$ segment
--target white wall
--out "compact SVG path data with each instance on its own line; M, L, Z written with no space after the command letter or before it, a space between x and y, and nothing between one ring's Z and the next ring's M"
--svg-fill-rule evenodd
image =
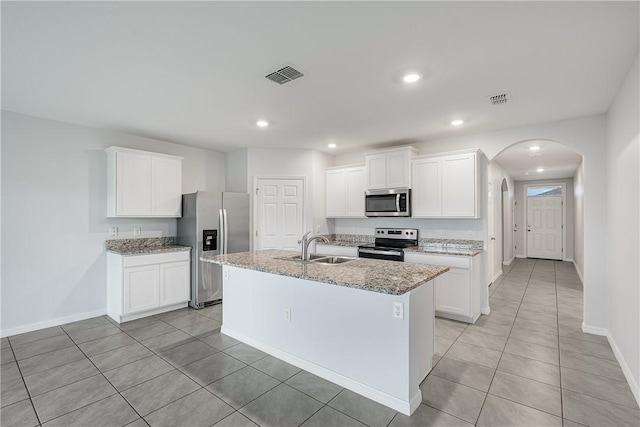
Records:
M493 235L496 239L493 248L493 264L492 268L494 281L502 270L503 260L511 261L514 256L514 248L512 226L513 223L512 208L514 201L514 182L510 175L495 161L488 164L488 180L493 184L493 197L489 207L493 209L494 213L493 218L493 224L489 226L489 231L493 230ZM503 180L506 180L508 191L503 193L502 186ZM506 208L503 213L503 196ZM504 233L505 229L510 232Z
M106 311L106 257L104 246L110 226L118 226L121 237L132 237L133 226L142 227L143 236L173 236L176 230L176 219L106 219L106 147L113 145L183 156L183 193L201 190L222 190L224 186L225 157L219 153L120 133L110 132L2 111L2 118L2 300L1 326L3 335L30 327L45 327L47 323L77 318L86 313L101 313Z
M584 263L584 172L583 163L582 161L573 178L574 182L574 191L573 195L574 203L574 263L580 277L583 281Z
M516 203L515 222L516 226L515 241L516 248L515 253L517 257L525 257L526 251L526 231L527 229L525 219L525 201L526 193L525 186L530 185L565 184L565 214L566 222L563 227L566 232L566 241L562 243L564 244L564 260L573 260L574 250L574 189L573 178L568 178L564 179L539 180L531 181L515 181L515 197Z
M638 385L640 381L640 275L639 267L640 255L639 199L640 169L639 129L640 111L639 65L637 57L635 63L631 69L607 116L608 141L607 166L607 196L601 200L608 210L607 234L608 238L606 251L602 251L602 256L608 260L608 270L606 285L609 291L609 331L614 343L627 365L621 364L639 402ZM588 194L585 194L585 202L589 202ZM585 182L586 189L590 182ZM585 259L585 264L590 260Z
M225 191L236 192L246 192L249 190L248 179L247 161L248 161L247 149L243 149L232 152L226 153L226 180L225 178L226 186Z

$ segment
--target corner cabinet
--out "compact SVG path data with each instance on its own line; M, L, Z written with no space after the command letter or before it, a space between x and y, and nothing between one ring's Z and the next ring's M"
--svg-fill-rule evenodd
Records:
M479 203L479 156L477 152L465 153L438 156L421 156L412 160L412 217L425 218L480 218L481 214Z
M118 147L110 147L105 150L107 155L107 217L181 217L182 170L182 157L173 156Z
M364 211L365 199L364 201L365 185L365 166L361 165L327 169L325 180L325 197L326 217L330 218L343 217L365 217Z
M185 251L145 255L120 255L112 253L107 253L107 314L118 323L136 319L187 306L190 296L190 251Z
M402 147L402 148L383 150L368 153L365 155L366 165L366 189L372 189L397 188L411 188L411 159L418 151L412 147Z

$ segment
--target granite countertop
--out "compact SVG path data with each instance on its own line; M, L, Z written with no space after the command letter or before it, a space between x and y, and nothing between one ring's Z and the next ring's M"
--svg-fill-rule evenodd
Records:
M435 247L413 246L414 247L405 248L405 251L423 254L437 254L444 255L465 256L472 257L481 253L482 253L482 249L472 249L452 247L443 246L441 247Z
M473 257L483 252L482 247L477 247L483 243L480 241L469 241L438 239L419 239L426 244L405 248L406 252L411 252L425 254L434 254L458 256L468 256ZM324 242L318 241L317 244L345 247L356 247L373 243L373 236L349 235L339 235L338 240L335 235L326 235L325 237L329 238L329 242Z
M113 239L105 241L105 248L108 252L120 255L136 255L153 254L186 251L190 251L192 248L188 246L178 245L174 244L174 237L160 237L158 238L146 238L124 239Z
M312 262L297 262L278 258L299 256L299 252L276 250L264 250L253 252L246 252L213 256L202 256L201 261L238 267L275 274L359 289L395 295L401 295L448 271L449 267L421 264L402 263L391 261L360 258L343 264L331 265L324 265Z

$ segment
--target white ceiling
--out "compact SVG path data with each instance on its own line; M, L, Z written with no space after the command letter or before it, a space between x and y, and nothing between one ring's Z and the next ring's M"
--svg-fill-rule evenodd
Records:
M327 142L338 143L337 153L352 150L356 147L418 141L607 112L638 51L638 2L89 2L2 2L2 108L10 111L89 126L114 129L144 136L224 151L245 147L301 147L328 151ZM306 76L282 86L263 78L266 74L287 61L300 68ZM490 106L487 96L509 90L514 102L501 107ZM411 87L399 81L406 70L418 70L425 78ZM274 123L268 129L257 129L254 122L263 117ZM467 120L459 129L448 124L454 117Z
M582 161L582 156L572 149L553 141L543 140L532 140L510 146L495 157L492 161L496 162L516 181L526 181L550 179L569 178L574 176L576 170ZM534 146L538 146L540 150L534 151L529 149ZM537 172L537 168L543 168L544 172Z

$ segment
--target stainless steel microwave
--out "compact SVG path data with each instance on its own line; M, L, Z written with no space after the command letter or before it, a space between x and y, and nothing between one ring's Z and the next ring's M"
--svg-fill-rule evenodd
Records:
M369 217L409 217L411 214L411 190L407 188L393 188L389 189L370 190L365 192L365 215Z

